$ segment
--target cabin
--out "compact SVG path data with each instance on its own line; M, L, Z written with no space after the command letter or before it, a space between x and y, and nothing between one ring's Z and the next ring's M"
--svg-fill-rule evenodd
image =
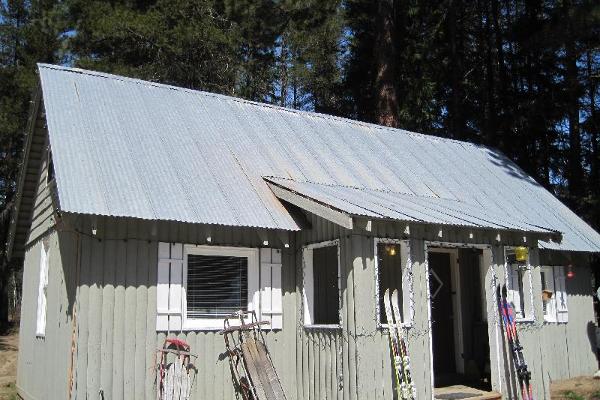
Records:
M418 399L451 398L440 395L446 387L479 387L493 398L520 399L520 391L497 300L497 288L505 284L516 315L518 329L536 400L548 398L551 381L594 373L598 366L595 351L591 255L600 252L600 235L504 155L492 148L309 112L287 109L225 96L85 70L39 64L39 90L33 101L10 236L11 259L24 265L17 387L22 399L156 399L156 351L169 336L186 341L196 358L197 376L192 388L192 399L233 399L236 395L222 334L224 318L239 309L254 311L262 322L267 346L288 399L396 399L388 326L383 304L385 289L397 290ZM523 263L515 253L527 254Z

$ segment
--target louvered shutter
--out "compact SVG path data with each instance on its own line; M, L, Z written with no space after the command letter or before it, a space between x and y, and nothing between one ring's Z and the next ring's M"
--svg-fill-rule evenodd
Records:
M568 322L567 294L566 289L566 282L564 270L564 266L555 266L554 269L555 281L556 299L557 321L560 322Z
M177 331L182 329L182 294L183 272L183 245L178 243L169 243L159 242L158 251L157 298L157 331Z
M514 266L510 265L508 267L508 288L509 286L508 295L508 299L512 304L517 318L523 318L524 314L521 308L521 298L519 288L519 272Z
M271 329L282 329L282 274L281 249L261 248L260 253L260 319L264 321L269 321Z

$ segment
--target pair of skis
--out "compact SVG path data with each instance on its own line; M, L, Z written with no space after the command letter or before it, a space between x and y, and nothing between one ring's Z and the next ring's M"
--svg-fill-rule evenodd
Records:
M512 355L513 362L515 367L520 387L523 400L534 400L531 382L531 374L525 361L523 353L523 348L520 342L516 326L516 318L513 306L507 299L507 291L506 284L498 288L498 303L506 335Z
M390 342L390 347L393 359L397 398L402 399L411 400L416 399L416 388L412 379L410 369L410 361L408 351L406 336L401 324L398 296L398 292L396 288L390 295L390 290L386 289L384 295L384 304L389 332Z

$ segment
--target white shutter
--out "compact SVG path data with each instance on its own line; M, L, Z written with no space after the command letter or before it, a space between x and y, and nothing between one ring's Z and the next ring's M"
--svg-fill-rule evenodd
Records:
M508 295L508 301L512 303L516 318L524 318L523 311L521 308L521 295L519 289L519 276L518 267L509 264L508 269L508 288L509 286Z
M282 274L281 249L262 248L260 251L260 309L259 318L265 321L269 321L271 329L282 329L283 324L282 321Z
M540 271L543 273L542 276L544 286L548 291L552 292L552 297L547 301L545 305L544 320L547 322L557 322L556 300L555 275L553 267L542 266Z
M157 331L176 331L182 329L182 305L183 265L183 245L176 243L169 243L159 242L158 247L157 300Z
M39 284L38 289L38 301L36 325L36 336L44 336L45 334L46 323L47 303L48 270L49 268L49 244L47 243L47 239L43 239L41 244Z
M555 266L554 269L556 297L557 322L568 322L567 294L566 289L566 282L565 278L564 267L560 266Z

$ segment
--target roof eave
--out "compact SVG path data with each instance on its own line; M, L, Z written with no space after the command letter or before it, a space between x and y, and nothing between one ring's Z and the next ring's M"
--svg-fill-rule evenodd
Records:
M7 244L7 260L11 260L15 243L16 228L19 223L19 213L20 205L22 200L23 190L32 142L36 122L40 108L42 96L42 89L38 78L37 88L34 91L25 132L26 139L23 151L23 158L19 169L19 173L17 183L17 191L12 209L12 213L9 230Z

